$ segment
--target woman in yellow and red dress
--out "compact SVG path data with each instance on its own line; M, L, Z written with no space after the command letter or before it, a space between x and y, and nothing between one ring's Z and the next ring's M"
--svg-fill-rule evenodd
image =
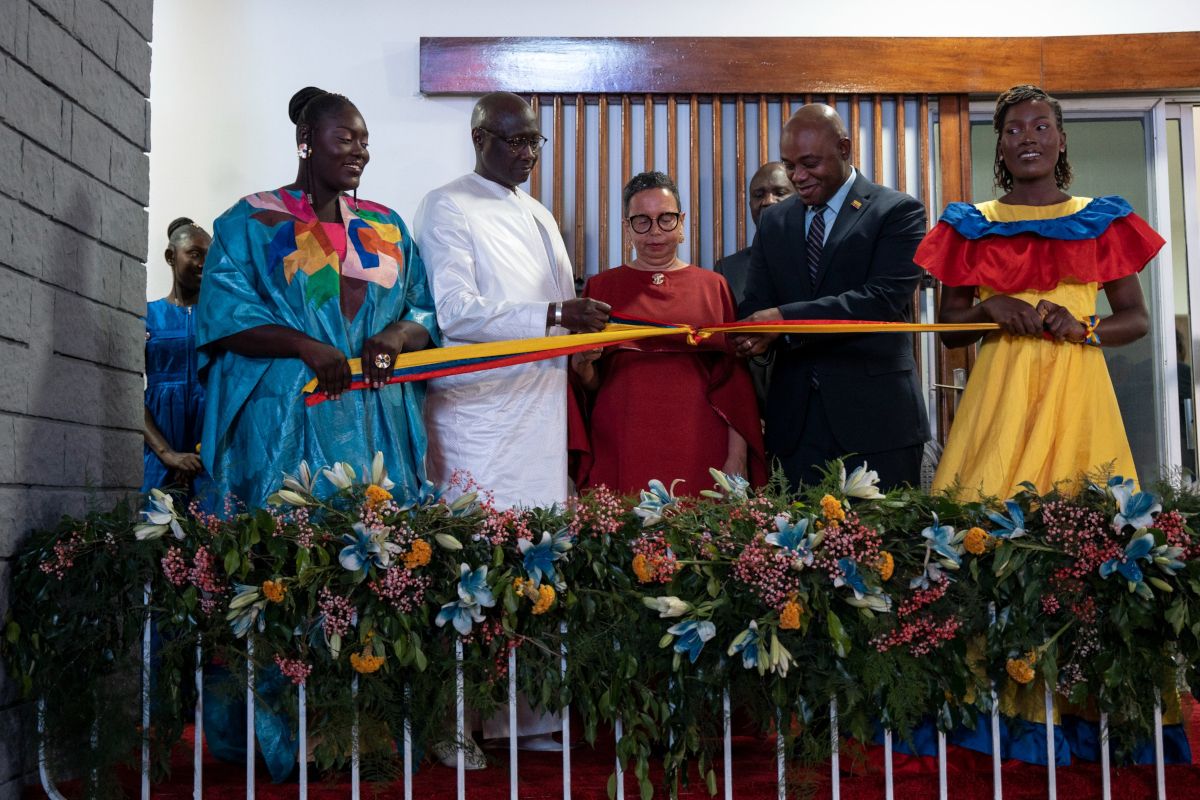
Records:
M1017 86L999 97L993 122L997 137L994 184L1006 193L1000 199L974 205L952 203L918 249L915 261L944 283L939 323L995 322L1002 330L985 334L932 486L935 492L957 488L961 499L1010 498L1026 480L1044 495L1060 482L1112 463L1114 474L1135 478L1135 467L1101 346L1120 348L1147 335L1150 318L1137 275L1166 242L1119 197L1073 197L1065 192L1072 179L1060 104L1037 86ZM1040 691L1021 694L1038 699L1031 703L1009 691L1001 699L1003 712L1021 719L1022 735L1013 735L1004 727L1003 756L1045 764L1045 715ZM1096 725L1064 711L1056 726L1056 762L1067 765L1073 757L1097 760ZM1181 725L1166 726L1167 761L1190 762L1190 751ZM965 747L991 752L988 733L960 731L951 740ZM942 334L946 347L965 347L981 338L977 331ZM1096 300L1102 286L1113 314L1100 320L1096 314ZM1153 751L1135 754L1137 760L1153 759Z

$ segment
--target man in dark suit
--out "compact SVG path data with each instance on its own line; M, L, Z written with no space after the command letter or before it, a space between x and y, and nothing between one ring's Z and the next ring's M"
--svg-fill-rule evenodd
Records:
M769 162L758 169L751 179L748 189L748 204L752 220L757 229L762 210L796 194L796 190L789 178L786 170L781 162ZM714 271L723 276L729 284L739 308L744 301L746 278L750 263L751 248L747 247L721 259L713 265ZM768 389L773 366L773 352L769 350L765 353L749 357L749 367L759 407L760 417L765 418Z
M831 107L814 103L803 107L787 122L781 137L781 158L799 195L764 210L754 239L741 314L747 320L839 320L910 321L910 300L923 272L912 260L926 229L925 207L911 196L874 184L859 174L850 163L851 145L843 122ZM905 483L919 485L921 457L929 426L909 334L791 334L776 342L780 334L750 334L732 337L740 355L750 355L774 346L776 355L766 414L766 446L780 461L791 486L817 482L827 461L853 453L850 468L865 460L878 473L884 490Z

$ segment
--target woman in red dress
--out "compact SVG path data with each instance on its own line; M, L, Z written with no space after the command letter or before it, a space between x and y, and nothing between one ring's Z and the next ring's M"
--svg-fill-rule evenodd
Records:
M713 485L710 468L743 476L756 486L764 484L768 474L752 380L744 361L735 356L724 335L716 335L691 346L683 334L612 346L571 356L572 375L582 419L572 429L571 446L576 464L573 474L580 491L602 485L621 493L637 492L653 478L668 484L682 478L678 493L693 496ZM591 277L583 294L612 305L612 316L701 325L736 321L736 305L726 280L716 273L688 264L677 257L677 246L683 241L684 221L677 188L671 178L657 171L636 175L623 190L623 224L638 256L630 263Z

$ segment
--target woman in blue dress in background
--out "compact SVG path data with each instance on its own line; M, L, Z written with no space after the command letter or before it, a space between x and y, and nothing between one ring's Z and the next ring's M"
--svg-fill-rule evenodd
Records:
M190 498L203 480L204 468L197 450L201 437L205 392L197 374L195 306L198 302L205 259L211 242L209 235L189 218L182 217L170 222L165 260L171 268L173 279L171 291L166 297L146 304L146 376L144 434L144 478L142 493L148 493L152 489L185 489Z

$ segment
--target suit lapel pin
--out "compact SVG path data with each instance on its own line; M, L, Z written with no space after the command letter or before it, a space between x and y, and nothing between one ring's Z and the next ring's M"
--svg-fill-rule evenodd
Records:
M861 202L857 200L852 200L851 204L855 209L859 209L863 206Z

